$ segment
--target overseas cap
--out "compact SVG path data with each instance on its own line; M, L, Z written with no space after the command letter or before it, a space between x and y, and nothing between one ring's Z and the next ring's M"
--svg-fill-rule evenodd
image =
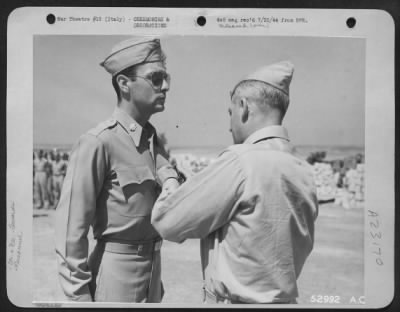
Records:
M268 84L278 89L288 95L289 95L289 87L292 77L294 70L294 65L289 61L281 61L283 62L276 63L260 68L243 79L240 82L248 80L255 80L263 82ZM237 84L234 89L235 91Z
M153 38L149 37L145 38L132 38L119 43L113 47L110 54L100 65L104 67L108 72L114 76L126 68L139 64L163 61L165 60L165 56L161 49L160 40L157 38Z

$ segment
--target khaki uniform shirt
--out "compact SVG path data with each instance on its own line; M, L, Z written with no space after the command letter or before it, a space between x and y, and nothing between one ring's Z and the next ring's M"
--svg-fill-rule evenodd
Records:
M132 118L117 108L113 114L112 118L102 123L79 138L73 149L64 182L59 203L56 212L56 250L58 257L60 279L65 295L74 300L91 301L88 285L92 277L88 264L88 242L87 235L91 225L93 228L93 235L96 240L101 238L118 242L146 241L155 239L160 236L150 223L150 214L163 182L169 178L177 178L176 172L167 161L163 147L159 144L154 128L148 123L145 128L140 127Z
M42 172L46 171L47 161L46 159L42 158L40 159L38 158L33 161L34 172Z
M65 162L61 160L57 162L55 160L53 163L53 175L56 176L64 175L65 174L66 166Z
M310 165L292 154L292 149L285 129L280 126L270 126L253 133L243 144L234 145L225 150L216 161L190 179L169 196L160 197L154 207L152 214L152 223L163 237L172 241L181 242L188 238L201 238L201 257L206 289L213 294L236 302L257 303L286 302L298 296L296 280L302 269L303 265L313 246L314 236L314 224L318 211L316 192Z

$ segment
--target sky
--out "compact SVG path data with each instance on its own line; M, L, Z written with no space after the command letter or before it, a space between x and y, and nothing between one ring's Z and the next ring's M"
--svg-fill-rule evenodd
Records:
M290 106L283 122L294 145L343 146L364 146L365 94L365 40L360 38L245 36L161 36L161 45L167 57L167 69L171 76L171 84L165 105L165 111L154 115L151 120L158 130L165 133L170 147L226 146L232 144L227 110L230 102L229 92L240 79L260 67L279 61L290 60L295 66L294 74L290 87ZM111 83L111 77L99 64L109 53L113 45L130 37L106 35L36 35L34 39L33 72L33 126L34 144L68 145L75 143L79 136L100 122L110 117L117 103L116 95Z

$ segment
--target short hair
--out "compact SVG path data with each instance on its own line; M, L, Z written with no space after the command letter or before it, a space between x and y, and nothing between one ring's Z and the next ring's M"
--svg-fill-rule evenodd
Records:
M287 110L290 101L288 95L282 91L264 82L257 80L244 80L239 83L235 88L232 94L232 98L235 96L240 96L244 97L249 98L261 104L265 104L274 109L278 109L282 113L282 117L284 116Z
M118 84L116 80L116 77L121 74L122 74L132 79L133 79L137 72L137 65L135 65L130 67L129 67L116 74L112 77L112 84L117 95L118 101L122 100L121 99L120 89Z

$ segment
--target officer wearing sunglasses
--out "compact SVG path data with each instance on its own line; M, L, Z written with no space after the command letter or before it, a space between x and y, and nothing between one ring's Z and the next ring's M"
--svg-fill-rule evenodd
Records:
M178 186L177 173L169 163L167 154L154 128L149 122L152 115L163 111L167 92L170 86L170 76L166 73L165 56L161 48L159 39L142 38L128 40L117 44L101 64L112 77L112 83L117 95L117 105L111 117L80 137L73 149L56 214L56 249L58 260L60 281L65 294L69 299L78 301L139 302L160 302L163 295L160 252L162 240L158 233L150 223L150 215L155 201L161 190L173 190ZM96 240L94 249L89 255L87 234L91 226Z

